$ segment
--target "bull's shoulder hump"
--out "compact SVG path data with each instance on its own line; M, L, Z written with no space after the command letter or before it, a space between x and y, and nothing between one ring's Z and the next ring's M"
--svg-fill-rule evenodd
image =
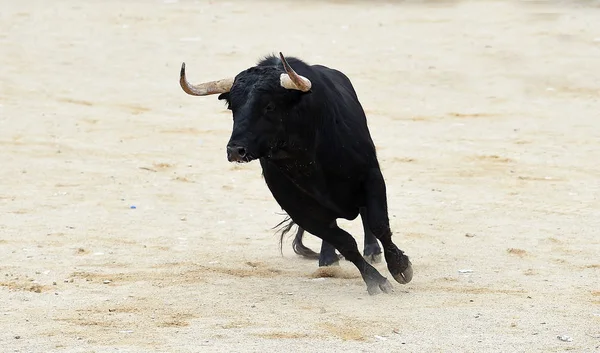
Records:
M358 99L356 91L351 81L347 75L340 71L336 69L331 68L321 65L313 65L313 70L320 72L321 76L326 78L326 82L328 81L340 90L340 92L348 92L353 100L357 100Z
M344 78L348 80L348 77L342 71L322 65L312 65L311 67L315 70L321 73L326 75L330 75L339 77Z

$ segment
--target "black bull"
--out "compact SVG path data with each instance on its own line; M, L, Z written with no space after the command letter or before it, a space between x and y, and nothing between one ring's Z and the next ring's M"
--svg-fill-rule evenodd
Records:
M233 131L227 147L227 157L230 162L248 162L258 159L267 185L278 204L298 226L322 239L323 245L335 248L359 270L370 294L393 291L392 284L361 256L353 236L337 226L337 218L353 220L360 214L366 230L380 241L389 272L398 283L405 284L412 280L413 271L408 256L393 243L388 217L386 187L376 154L376 150L367 125L365 114L350 80L342 72L320 65L309 65L296 58L285 59L280 52L280 57L270 56L263 59L255 66L241 72L233 78L193 85L187 82L184 63L181 68L180 83L186 93L198 96L220 94L218 98L226 102L233 115Z

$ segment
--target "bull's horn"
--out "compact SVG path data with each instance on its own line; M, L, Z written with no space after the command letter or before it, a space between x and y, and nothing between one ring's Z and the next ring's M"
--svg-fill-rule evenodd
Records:
M280 51L280 58L283 64L286 73L282 73L280 77L280 82L281 86L287 89L300 90L298 91L306 92L310 90L312 85L310 80L307 78L297 74L291 67L287 62L285 58Z
M234 80L233 78L229 78L216 81L212 81L203 83L196 85L192 85L188 82L186 78L185 67L185 63L182 63L180 74L180 84L183 90L187 93L191 95L198 96L202 96L222 93L229 92L233 84Z

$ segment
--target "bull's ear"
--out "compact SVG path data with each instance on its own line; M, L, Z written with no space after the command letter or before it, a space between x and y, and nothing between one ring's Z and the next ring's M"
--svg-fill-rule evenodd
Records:
M229 101L229 97L230 93L228 92L226 92L221 94L218 97L219 100L225 100Z

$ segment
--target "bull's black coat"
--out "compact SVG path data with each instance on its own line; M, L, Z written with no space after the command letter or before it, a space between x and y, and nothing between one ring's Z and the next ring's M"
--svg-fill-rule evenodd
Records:
M320 65L309 65L293 56L286 60L298 74L310 79L312 86L311 91L307 92L283 88L280 84L280 75L285 72L280 58L269 56L262 60L257 65L238 74L229 92L221 94L218 98L225 100L233 114L233 131L227 148L229 160L248 161L259 159L265 181L277 202L296 224L335 247L345 258L356 265L367 285L369 293L375 293L380 289L386 292L391 290L391 284L362 257L352 236L337 226L336 219L341 218L353 220L361 213L365 227L381 242L389 271L399 283L408 283L413 276L409 258L392 242L388 216L385 182L377 159L376 150L367 125L365 114L350 80L342 72Z

